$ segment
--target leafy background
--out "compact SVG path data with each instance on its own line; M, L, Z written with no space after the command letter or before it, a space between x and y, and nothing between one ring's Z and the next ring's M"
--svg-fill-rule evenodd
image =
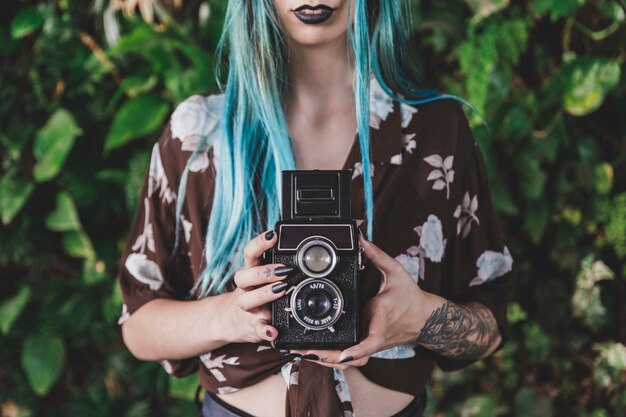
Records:
M2 416L171 416L196 415L192 399L198 377L177 380L168 376L158 364L136 361L123 346L117 322L122 303L116 280L118 259L133 213L152 145L174 105L189 96L215 86L212 63L226 0L144 0L138 4L136 0L18 0L1 4L0 23L0 403ZM466 97L486 118L488 130L474 114L469 114L487 161L497 213L518 269L515 301L508 312L513 334L508 344L493 357L452 374L435 373L430 393L428 416L626 416L626 145L625 0L414 0L417 23L414 31L428 84Z

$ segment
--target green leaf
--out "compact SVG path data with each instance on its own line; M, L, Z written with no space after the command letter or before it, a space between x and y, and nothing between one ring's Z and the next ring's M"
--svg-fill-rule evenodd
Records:
M580 57L568 63L563 72L567 80L567 85L563 101L563 106L566 112L575 116L583 116L591 113L596 110L601 106L609 92L618 85L621 74L620 66L619 62L604 58L594 57Z
M57 196L57 202L55 210L46 217L46 225L50 230L57 231L76 231L83 230L72 198L69 193L64 191L59 193Z
M169 391L169 395L173 398L188 400L195 400L195 393L198 386L199 382L198 374L194 374L184 378L177 378L171 375L169 379L170 386Z
M524 321L528 318L528 314L523 310L519 303L514 302L509 304L507 314L507 321L511 324L515 324L515 323Z
M33 7L28 7L19 11L11 23L11 35L13 39L20 39L34 32L43 26L44 20L43 16Z
M156 85L158 81L157 77L153 75L149 76L141 75L131 75L122 80L121 87L124 91L129 97L135 97L148 92Z
M612 189L614 176L614 170L610 163L601 163L595 167L593 175L595 188L596 188L597 192L604 195L608 195Z
M532 0L532 10L539 14L545 14L550 13L553 20L570 15L578 8L584 4L585 0Z
M161 126L169 110L169 106L158 94L150 94L131 99L124 104L116 114L113 121L112 126L107 136L104 148L105 153L122 146L134 139L151 133Z
M30 335L25 342L22 351L21 361L28 380L34 392L40 396L45 395L57 380L63 368L65 359L65 347L62 339L56 336L34 335Z
M609 220L605 227L606 240L612 244L616 253L620 259L626 258L626 193L623 193L616 196L611 204Z
M515 416L534 417L549 417L553 415L553 411L550 398L537 396L529 387L522 387L515 397Z
M64 164L67 157L73 146L75 138L82 133L71 113L64 109L58 109L50 118L44 127L37 133L33 147L34 156L38 159L34 169L34 177L37 182L43 182L51 179L59 173Z
M27 180L19 177L15 172L7 174L0 179L0 203L0 214L3 225L8 225L28 200L34 189L34 184Z
M29 287L22 287L15 296L2 302L0 305L0 329L4 335L8 334L14 323L27 305L31 295L31 291Z
M493 183L492 188L493 206L496 211L502 213L509 215L519 215L519 210L514 201L508 189L502 183L498 181Z
M63 239L63 246L66 252L71 256L80 258L93 259L95 258L95 252L91 241L84 231L80 230L75 231L71 231L64 234Z
M538 160L532 157L531 155L521 154L517 159L518 168L519 168L521 184L520 183L522 195L531 200L538 200L543 195L545 186L547 180L547 176L545 172L542 168Z

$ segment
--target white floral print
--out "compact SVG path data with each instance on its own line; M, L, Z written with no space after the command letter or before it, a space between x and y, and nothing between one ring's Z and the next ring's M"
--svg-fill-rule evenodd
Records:
M425 270L424 260L425 252L423 248L416 246L412 246L407 249L406 254L401 254L395 257L396 260L400 262L403 267L416 283L418 282L418 279L424 279L424 268ZM419 229L421 232L421 227Z
M403 359L413 357L415 356L415 352L414 347L418 344L408 343L397 345L388 349L383 350L370 355L372 357L384 359Z
M235 356L226 358L226 355L221 355L215 358L211 358L212 353L210 352L200 355L200 359L204 365L209 371L215 377L218 382L223 382L228 380L218 368L224 368L224 365L233 365L231 366L239 365L238 359L239 358Z
M407 134L403 135L403 141L406 152L412 154L413 150L415 149L417 145L415 139L413 138L417 135L415 134Z
M341 402L350 402L351 398L348 385L345 378L343 371L335 368L333 368L334 379L336 384L335 383L335 388L338 396Z
M191 237L192 223L189 221L181 214L180 217L181 223L183 226L185 237L186 242L189 243Z
M283 378L288 390L291 385L298 385L298 381L299 373L298 371L292 373L291 371L294 363L295 362L300 360L300 358L294 358L294 360L286 363L281 367L281 374Z
M122 311L117 323L119 325L121 325L127 321L130 317L130 315L128 311L127 305L124 303L122 307Z
M240 390L239 388L232 387L228 386L224 386L222 387L218 387L218 393L224 395L224 394L228 394L236 392Z
M465 192L462 203L458 205L454 213L454 217L457 218L457 235L462 234L461 238L464 238L470 233L472 222L479 224L479 219L475 213L478 207L478 194L471 198L469 192Z
M209 165L208 150L220 142L219 138L223 135L223 128L220 122L225 101L225 94L216 94L205 97L198 95L192 96L177 106L172 115L171 120L172 137L178 139L182 142L182 150L192 152L200 145L197 155L190 166L190 172L203 172Z
M412 106L401 102L400 107L402 118L401 127L406 129L409 125L412 119L414 114L418 112L418 110Z
M146 254L140 253L133 253L128 256L125 262L125 267L132 276L137 280L149 286L150 289L155 291L160 289L163 284L164 280L159 267L157 263L147 258Z
M356 162L353 169L352 176L352 180L363 174L363 169L362 162ZM370 176L373 177L374 175L374 171L375 167L374 164L370 164L371 169Z
M390 164L399 165L401 165L403 160L401 152L391 157L390 162Z
M427 181L435 180L432 188L435 190L441 190L445 188L447 192L446 197L449 200L450 190L450 185L454 179L454 170L452 169L454 157L453 155L448 156L444 159L439 154L434 154L424 158L424 161L436 169L431 171L427 178Z
M173 367L170 361L166 360L164 360L159 362L163 368L166 372L166 373L171 374L173 373Z
M427 220L421 227L419 226L413 229L420 235L420 247L424 249L425 253L425 256L434 262L441 262L444 253L447 240L443 238L442 224L439 218L435 214L430 214L427 219Z
M148 196L151 197L155 191L160 189L159 196L163 202L172 203L176 198L176 193L169 188L169 182L164 170L162 162L158 142L153 147L149 168L148 189Z
M386 93L378 82L375 77L372 76L370 86L370 126L375 129L380 129L381 122L386 120L388 116L394 110L393 98Z
M497 278L512 270L512 265L513 261L508 248L504 246L503 252L499 252L488 250L484 251L479 257L476 262L478 269L477 276L470 282L469 286L473 286L480 285Z
M136 240L131 249L134 251L138 251L144 253L146 248L154 253L156 249L152 225L149 221L150 206L148 197L145 197L144 200L145 218L144 216L144 228L143 233L138 236Z

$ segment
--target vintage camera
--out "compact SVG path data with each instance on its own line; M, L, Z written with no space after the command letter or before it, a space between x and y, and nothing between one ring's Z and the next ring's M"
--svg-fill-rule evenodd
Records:
M272 303L272 323L278 330L278 336L273 343L274 347L281 349L308 348L321 349L341 349L358 343L360 335L359 308L359 282L364 268L362 250L359 246L357 224L351 218L350 171L302 170L298 171L283 171L282 202L282 219L274 226L278 237L277 243L263 255L266 263L280 263L295 268L287 277L288 289L285 295Z

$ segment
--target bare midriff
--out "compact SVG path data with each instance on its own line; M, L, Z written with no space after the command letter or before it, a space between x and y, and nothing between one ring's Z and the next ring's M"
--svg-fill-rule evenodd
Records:
M411 395L385 388L370 381L355 366L344 370L351 397L354 414L360 417L370 417L391 416L406 407L414 399ZM285 417L286 387L282 374L275 374L253 385L230 394L218 394L219 398L225 402L256 417Z

